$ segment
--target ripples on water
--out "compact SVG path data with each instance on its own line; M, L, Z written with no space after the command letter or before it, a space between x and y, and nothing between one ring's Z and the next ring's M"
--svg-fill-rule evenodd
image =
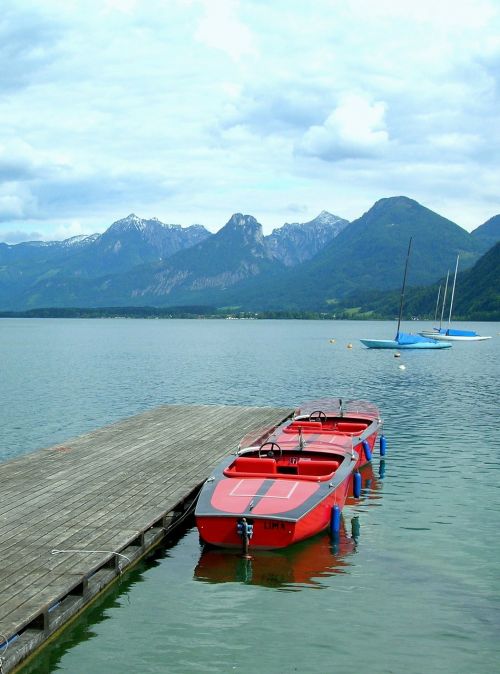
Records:
M498 522L500 499L498 459L498 324L477 325L478 331L496 336L488 342L461 344L442 352L405 352L396 360L392 352L364 350L357 340L361 337L391 337L395 326L388 323L273 321L135 321L120 320L5 320L0 323L0 344L3 356L0 419L2 425L1 458L6 459L68 438L164 403L213 403L293 406L308 399L331 395L369 399L381 408L390 452L382 467L376 455L372 475L364 474L363 499L345 508L345 530L336 548L326 535L282 552L256 554L250 565L226 553L201 551L195 529L153 561L141 565L34 663L30 671L81 673L93 672L223 673L348 672L365 669L371 672L481 674L496 671L500 657L498 637L500 603ZM351 526L361 523L358 542ZM425 327L412 323L407 330Z

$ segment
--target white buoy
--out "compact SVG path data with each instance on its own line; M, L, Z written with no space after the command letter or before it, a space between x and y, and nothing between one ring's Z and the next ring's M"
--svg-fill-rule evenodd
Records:
M331 342L329 343L333 343L332 344L336 342L336 341L337 340L333 339L328 340Z
M401 354L399 352L395 352L394 355L395 358L399 358Z
M350 343L348 343L347 346L348 349L352 349L353 347L354 346Z
M398 369L403 370L407 369L406 368L406 366L402 364L401 363L398 367Z

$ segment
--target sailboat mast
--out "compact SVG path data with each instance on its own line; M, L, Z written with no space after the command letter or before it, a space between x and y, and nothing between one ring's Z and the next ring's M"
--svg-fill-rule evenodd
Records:
M407 273L409 259L412 241L412 237L410 237L407 255L406 259L404 275L402 288L401 293L399 314L398 323L397 327L396 340L398 339L403 307L403 302L405 289Z
M442 284L439 285L439 286L436 304L435 314L434 319L434 323L436 323L438 310L439 304L440 295Z
M457 273L459 260L459 255L457 255L456 265L455 270L453 285L451 298L450 305L448 324L448 330L450 329L452 310L454 298L455 289Z
M447 290L449 277L449 271L448 269L446 280L444 293L443 298L442 308L441 312L439 329L441 332L443 318L446 299Z

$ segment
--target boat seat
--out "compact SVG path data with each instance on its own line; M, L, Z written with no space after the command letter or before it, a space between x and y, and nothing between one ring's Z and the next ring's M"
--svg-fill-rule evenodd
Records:
M329 475L339 468L339 461L333 461L305 460L301 459L298 463L298 475L319 476Z
M286 433L298 433L300 429L304 433L316 433L321 432L322 428L322 422L302 421L293 421L291 424L282 430Z
M231 472L260 473L276 473L276 461L272 458L243 457L237 457L233 465Z
M356 433L364 431L369 425L364 423L342 422L337 422L337 430L340 432L352 433Z

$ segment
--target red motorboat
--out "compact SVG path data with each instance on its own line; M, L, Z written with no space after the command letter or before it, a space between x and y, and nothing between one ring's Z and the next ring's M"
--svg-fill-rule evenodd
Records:
M329 526L333 518L340 524L340 513L347 497L359 479L358 469L370 460L381 423L378 408L364 401L348 401L344 403L338 399L326 399L308 403L297 409L293 417L277 427L253 436L249 442L242 442L237 454L226 458L206 481L200 493L195 511L196 522L202 541L216 546L248 550L248 545L257 549L282 548L319 533Z

